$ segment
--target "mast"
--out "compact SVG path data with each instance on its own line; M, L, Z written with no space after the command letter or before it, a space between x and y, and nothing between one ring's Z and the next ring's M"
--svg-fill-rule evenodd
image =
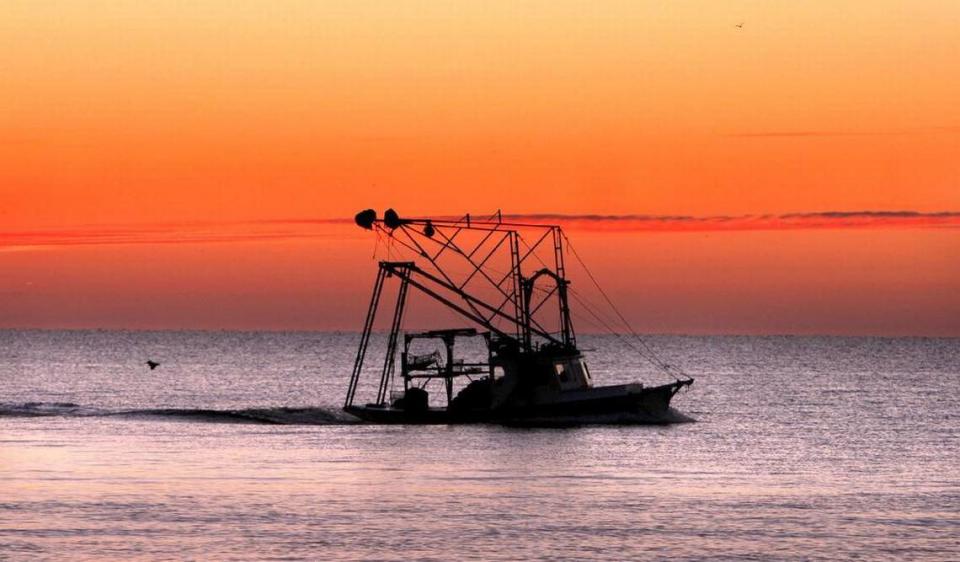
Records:
M561 331L563 342L566 347L575 348L576 344L575 335L570 317L570 311L568 302L567 281L565 275L564 253L563 246L563 234L559 226L552 228L554 248L555 264L555 268L557 276L558 299L559 313L561 325Z
M385 272L383 268L379 268L373 290L373 295L368 310L361 337L345 401L345 408L352 404L355 394L357 385L364 361L377 310L385 276Z

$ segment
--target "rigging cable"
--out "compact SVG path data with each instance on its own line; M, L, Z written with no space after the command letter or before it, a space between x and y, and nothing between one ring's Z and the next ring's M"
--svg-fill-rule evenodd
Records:
M678 367L668 364L660 358L652 348L633 328L608 295L601 286L574 247L565 233L561 233L569 249L600 293L604 299L628 331L647 351L652 362L666 373L675 377L679 374L688 377L687 373Z
M595 310L595 306L583 297L578 292L571 289L569 293L577 302L580 306L590 314L597 323L590 322L589 318L577 314L578 317L588 321L595 326L600 327L638 355L658 369L672 375L667 365L645 350L638 347L628 338L604 320L602 316Z
M629 348L656 367L669 373L669 371L662 366L663 362L659 360L656 356L651 356L642 349L638 348L627 338L615 328L605 321L599 312L599 308L592 304L586 297L582 295L572 287L568 287L568 294L574 298L596 321L595 327L600 327L616 338ZM547 264L526 241L521 235L520 240L538 262L544 267L550 269ZM538 287L533 288L544 293L550 292L545 289ZM587 270L579 256L577 258L585 270ZM588 318L577 314L577 316L590 322ZM597 280L593 279L594 284L597 284Z

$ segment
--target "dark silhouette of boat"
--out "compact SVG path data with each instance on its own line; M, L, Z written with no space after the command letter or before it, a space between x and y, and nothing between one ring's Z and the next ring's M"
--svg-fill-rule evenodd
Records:
M381 219L369 209L355 215L356 224L381 235L418 257L423 266L415 261L380 261L377 275L343 410L364 420L375 423L434 424L485 423L556 425L599 423L663 424L691 420L669 407L674 394L694 381L688 377L658 386L646 386L640 382L595 387L584 356L577 346L568 303L569 288L564 260L566 237L559 226L504 222L499 212L488 219L405 219L390 208ZM387 279L400 280L375 401L359 404L355 402L376 317ZM408 292L411 287L456 313L476 327L401 333ZM481 338L485 357L469 360L456 356L458 340ZM446 404L431 406L429 388L436 387L438 382ZM404 389L390 390L396 382L397 351L401 344L399 377ZM543 266L527 275L524 265L534 258ZM534 231L537 241L528 245L520 231ZM443 258L460 262L459 274L443 262ZM536 250L549 249L552 259L542 260ZM414 353L425 341L434 351ZM510 271L496 271L495 262ZM480 293L485 289L496 301Z

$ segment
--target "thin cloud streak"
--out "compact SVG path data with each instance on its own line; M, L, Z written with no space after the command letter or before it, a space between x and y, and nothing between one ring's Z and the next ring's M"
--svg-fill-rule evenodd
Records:
M627 214L621 215L544 213L503 215L503 220L542 224L558 224L568 229L605 232L718 232L839 229L914 229L960 228L960 211L921 212L905 210L889 211L861 210L857 211L828 211L778 214L711 215L706 216ZM209 244L330 239L343 239L344 232L331 232L329 227L351 225L353 218L282 218L251 221L200 221L133 226L129 225L98 226L90 225L68 228L0 232L0 251L22 251L81 246Z
M960 211L923 212L915 211L882 211L863 210L859 211L834 211L776 214L715 215L707 216L677 215L652 215L534 214L504 215L510 219L541 223L558 223L569 228L588 230L627 232L690 232L784 230L843 229L938 228L960 228Z
M805 137L839 137L862 136L886 136L901 135L906 133L900 132L855 132L833 131L772 131L768 132L757 132L735 133L727 134L723 136L734 138L782 138Z
M343 219L283 219L259 221L199 221L132 226L128 225L86 225L70 228L0 232L0 251L9 251L13 249L83 246L213 244L226 243L305 240L329 238L337 235L324 229L316 229L318 225L340 224L349 222Z
M793 138L816 137L859 137L882 136L893 136L919 134L956 133L960 132L960 126L946 125L934 127L899 130L877 131L842 131L820 130L774 131L762 131L727 133L720 136L730 138Z

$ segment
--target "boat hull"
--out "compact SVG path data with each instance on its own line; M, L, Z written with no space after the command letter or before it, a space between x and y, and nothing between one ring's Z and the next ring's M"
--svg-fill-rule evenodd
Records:
M385 405L347 406L345 411L367 422L383 424L451 424L496 423L508 425L533 425L538 426L604 424L639 424L660 425L694 421L669 407L672 397L683 387L693 383L692 379L655 387L645 387L635 384L601 387L560 393L550 396L533 397L529 400L494 409L449 410L445 408L429 408L424 410L410 411Z

